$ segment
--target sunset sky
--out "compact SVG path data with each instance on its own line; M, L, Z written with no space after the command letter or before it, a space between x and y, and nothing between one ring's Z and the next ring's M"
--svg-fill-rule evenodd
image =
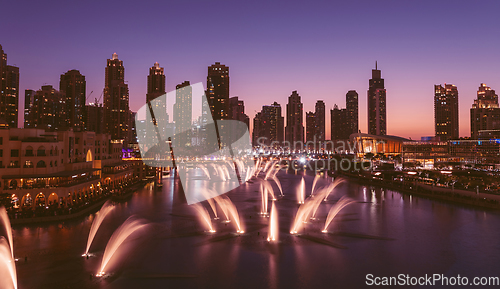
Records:
M87 77L87 93L93 92L88 102L100 96L104 86L104 72L106 61L115 51L124 62L126 79L130 90L130 108L135 111L145 103L148 70L157 60L164 69L167 77L167 90L174 90L176 85L186 80L206 83L207 67L217 61L230 67L230 96L239 96L245 102L246 112L252 119L261 106L277 100L285 114L287 98L294 89L302 96L305 111L313 110L316 99L324 100L327 106L326 123L330 121L330 110L335 103L345 108L345 92L356 89L360 96L360 130L367 132L367 98L368 80L377 60L386 84L387 102L388 134L416 139L434 134L433 97L433 84L453 83L459 88L460 136L470 136L469 110L481 82L500 92L500 1L262 1L196 1L141 1L139 5L131 1L5 1L1 3L0 42L8 57L8 64L20 67L20 124L23 120L24 89L38 89L46 83L58 88L60 74L75 68ZM331 133L327 124L327 139Z

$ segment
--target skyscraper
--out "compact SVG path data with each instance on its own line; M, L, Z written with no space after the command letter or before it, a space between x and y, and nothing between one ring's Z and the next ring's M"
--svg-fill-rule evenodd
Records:
M25 92L24 116L24 128L32 128L31 126L33 123L32 118L31 120L32 115L31 111L32 111L34 104L34 97L36 92L35 91L30 89L26 89Z
M276 102L270 105L263 105L261 112L257 113L254 119L253 136L253 145L263 144L277 146L281 146L283 142L284 118L282 115L281 105Z
M330 111L331 115L331 140L333 141L344 140L348 140L351 133L350 131L348 113L347 109L341 109L335 104L333 109Z
M481 83L477 92L477 98L474 102L470 110L471 132L471 138L476 139L478 138L480 130L500 130L500 110L498 100L498 96L495 92L495 90L493 90L485 84Z
M164 135L167 126L171 128L172 124L168 124L169 120L169 117L167 113L167 101L166 97L158 98L166 93L166 77L164 73L164 68L160 66L158 62L155 62L153 66L149 68L149 74L147 78L147 87L146 102L152 102L151 107L155 113L155 118L160 134ZM153 133L151 132L144 132L147 133ZM149 138L153 136L147 136Z
M445 84L445 86L439 85L435 85L434 105L435 127L436 136L441 138L442 142L451 139L458 139L459 135L459 122L458 118L459 114L458 109L458 91L456 86L451 84Z
M110 59L107 60L107 66L105 70L104 106L103 112L104 116L104 132L111 135L111 139L119 140L119 139L127 141L129 120L129 95L128 86L124 80L124 70L123 61L119 60L117 55L115 52Z
M67 129L67 124L66 126L67 118L66 113L64 109L66 104L65 103L66 97L64 92L58 91L50 85L45 85L33 95L33 101L30 110L25 118L25 126L31 128L36 128L50 130L63 130ZM28 98L32 91L27 91Z
M191 131L193 119L192 118L192 88L189 81L184 81L184 82L176 86L176 101L174 107L174 114L173 119L175 123L175 129L174 142L175 146L190 146L191 142Z
M316 103L315 108L315 129L316 141L319 142L324 142L325 140L325 104L322 100L318 100Z
M355 90L351 90L347 92L346 97L346 111L348 122L348 129L349 133L357 133L359 130L359 126L358 105L358 94Z
M228 118L233 120L237 120L243 122L249 127L249 119L248 115L245 114L245 109L244 102L243 100L239 100L238 96L233 97L229 98L229 111Z
M81 131L85 129L85 123L87 119L86 114L86 84L85 77L77 70L71 70L60 76L60 83L59 90L65 93L66 98L64 110L66 115L66 120L65 125L67 129L71 128L75 131Z
M291 148L294 148L294 142L304 142L304 137L303 114L303 105L301 102L301 98L297 91L293 91L288 99L288 103L286 108L287 114L286 116L287 122L285 130L285 140L289 143Z
M208 67L207 84L207 91L206 95L208 103L210 107L212 114L214 120L221 120L228 119L229 107L229 67L228 67L217 62L216 63Z
M369 81L369 87L367 95L368 97L368 133L375 135L386 135L386 92L384 84L384 79L381 78L381 70L377 70L377 62L375 69L372 69L372 77Z
M3 50L0 44L0 121L9 127L14 128L18 128L18 114L19 92L19 68L11 65L7 65L7 54Z
M316 127L316 116L314 112L306 112L306 142L314 142L316 139L317 142Z

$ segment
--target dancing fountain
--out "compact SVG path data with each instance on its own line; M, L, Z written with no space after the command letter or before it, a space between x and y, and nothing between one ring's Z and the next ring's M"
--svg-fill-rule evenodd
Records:
M272 205L269 223L269 229L268 234L267 241L278 241L278 230L279 232L278 225L278 217L276 209L275 202L273 202Z
M300 183L299 187L296 192L297 200L298 204L304 204L305 198L305 181L303 177Z
M206 166L202 165L198 165L198 166L205 174L208 178L209 180L211 179L210 174Z
M218 204L222 205L221 208L224 207L223 211L226 210L234 222L237 232L238 233L244 233L244 231L239 216L237 209L230 199L225 195L221 195L220 198L220 203Z
M260 184L261 200L261 213L259 214L266 216L268 213L268 193L267 189L264 188L262 183Z
M10 249L10 245L4 236L0 236L0 288L4 289L12 288L17 289L17 277L15 265L15 261L13 257L12 251Z
M89 233L86 249L85 253L81 256L89 256L89 250L92 243L97 232L100 227L101 224L107 215L114 209L114 205L112 205L110 201L107 201L102 207L96 214Z
M208 231L208 232L213 233L216 231L213 228L210 216L208 212L205 207L204 207L199 203L195 203L191 205L193 206L192 207L196 209L202 219L203 222L207 225Z
M0 210L0 220L2 224L4 227L5 232L7 236L7 241L9 245L11 254L13 259L14 259L13 248L13 242L12 231L10 223L9 218L6 211L4 207L1 207Z
M320 178L320 175L318 174L316 174L314 179L313 182L311 190L311 197L314 193L314 192L317 182Z
M141 219L137 219L135 216L131 216L115 231L108 242L104 252L100 268L96 276L99 277L104 276L106 267L113 256L127 238L134 233L149 226L145 221Z
M327 229L330 224L336 215L345 207L350 204L355 203L355 201L347 197L343 196L335 205L333 205L328 214L327 217L324 228L322 231L324 233L328 233Z

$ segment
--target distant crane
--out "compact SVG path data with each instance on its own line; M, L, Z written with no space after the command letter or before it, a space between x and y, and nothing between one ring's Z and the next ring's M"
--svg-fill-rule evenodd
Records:
M86 105L87 101L92 94L94 92L92 91L86 96L84 104L85 103Z

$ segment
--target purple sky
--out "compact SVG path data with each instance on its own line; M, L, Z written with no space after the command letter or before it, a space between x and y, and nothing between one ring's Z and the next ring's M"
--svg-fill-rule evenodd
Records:
M416 138L434 134L433 117L433 84L453 83L458 86L460 111L460 136L470 136L469 110L481 81L500 92L500 42L499 1L340 1L339 3L307 1L189 1L75 1L61 1L2 1L0 24L0 43L8 56L8 63L20 67L21 113L24 102L24 89L38 89L45 83L58 87L60 74L72 69L79 69L87 78L87 92L94 91L90 100L100 96L103 89L106 60L114 51L125 64L125 77L130 87L130 108L135 111L145 103L148 69L157 60L165 69L168 91L184 80L206 83L207 66L217 61L230 66L230 94L245 100L246 113L252 118L262 105L278 101L285 112L287 98L294 89L299 91L306 111L313 110L316 100L323 99L327 107L327 123L329 123L329 111L335 103L345 108L345 93L353 88L360 94L360 130L367 132L366 93L374 62L378 60L387 91L388 134ZM327 125L327 138L331 134Z

